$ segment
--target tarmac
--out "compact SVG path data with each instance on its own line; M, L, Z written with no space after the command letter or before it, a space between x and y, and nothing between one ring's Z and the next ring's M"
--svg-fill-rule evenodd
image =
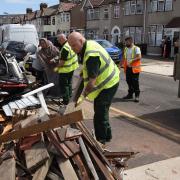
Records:
M142 72L154 74L166 76L172 76L173 74L174 62L173 60L161 59L162 60L158 59L153 59L145 57L146 58L142 58Z

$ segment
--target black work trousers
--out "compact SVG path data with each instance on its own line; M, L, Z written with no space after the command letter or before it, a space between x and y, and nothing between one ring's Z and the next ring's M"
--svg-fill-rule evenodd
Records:
M111 88L102 90L102 91L94 101L94 126L96 139L99 141L105 141L103 142L110 141L112 137L111 128L110 124L109 123L109 109L112 102L112 100L118 88L119 84L118 82L117 84L112 87Z
M139 84L139 73L133 73L132 68L128 67L127 66L126 75L126 81L128 85L129 90L128 88L129 95L133 95L134 92L135 94L136 95L134 96L139 97L140 93Z
M59 78L60 90L62 95L63 101L63 102L66 106L68 104L70 99L72 95L72 82L73 72L75 71L73 71L69 73L60 73Z

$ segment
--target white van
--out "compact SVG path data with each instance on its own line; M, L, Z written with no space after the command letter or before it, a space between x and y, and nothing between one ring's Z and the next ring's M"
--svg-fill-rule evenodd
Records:
M38 36L37 31L34 25L28 24L23 24L25 25L19 24L7 24L9 25L4 25L0 26L0 44L4 43L2 42L13 41L18 41L27 43L31 43L33 44L37 47L39 43L39 39Z

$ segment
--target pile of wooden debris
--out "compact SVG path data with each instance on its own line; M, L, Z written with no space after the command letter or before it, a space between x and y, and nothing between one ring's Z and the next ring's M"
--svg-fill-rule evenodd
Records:
M93 179L105 179L110 180L117 179L121 179L121 172L125 166L125 162L135 153L129 152L113 152L105 151L92 136L86 127L81 121L83 120L82 111L77 111L61 116L59 114L49 115L49 116L42 113L42 109L37 109L35 114L31 113L31 110L17 114L11 118L11 128L4 130L3 134L0 135L0 142L1 146L0 155L0 172L2 180L28 179L39 180L49 179L56 180L54 179L76 180L80 179L84 180ZM8 131L12 128L12 131Z

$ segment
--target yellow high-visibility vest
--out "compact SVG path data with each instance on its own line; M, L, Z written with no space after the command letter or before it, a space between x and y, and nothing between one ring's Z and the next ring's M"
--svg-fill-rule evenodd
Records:
M69 52L68 55L67 59L64 64L63 67L59 67L55 68L55 71L59 73L67 73L71 72L75 70L79 67L78 61L78 57L76 53L73 51L67 41L62 48L60 52L61 55L62 50L65 49Z
M87 96L89 100L93 100L99 95L102 90L110 88L119 82L120 78L120 72L117 66L111 58L107 51L100 45L96 42L91 40L88 40L86 46L86 48L83 60L83 71L84 87L87 86L89 80L88 75L86 64L86 63L90 56L91 57L99 57L101 63L99 71L99 73L96 80L95 87L92 92L87 95Z

